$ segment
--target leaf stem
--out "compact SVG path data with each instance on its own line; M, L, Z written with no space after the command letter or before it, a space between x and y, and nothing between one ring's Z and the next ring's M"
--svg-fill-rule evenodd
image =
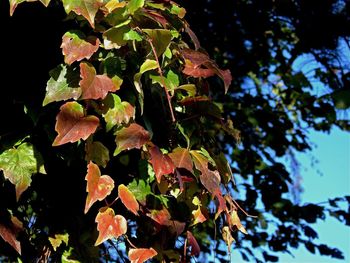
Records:
M129 239L127 235L124 235L125 240L126 239L130 246L136 249L137 248Z
M232 198L232 200L235 204L247 217L258 218L258 216L254 216L247 213L237 202L237 201Z

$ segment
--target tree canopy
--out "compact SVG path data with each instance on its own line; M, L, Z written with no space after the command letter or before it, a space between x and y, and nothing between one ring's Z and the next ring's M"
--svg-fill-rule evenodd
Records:
M346 225L350 225L350 210L343 210L344 202L349 208L350 196L328 199L322 204L302 203L298 197L301 190L296 172L281 160L285 157L296 163L296 154L313 148L307 133L309 129L328 132L335 126L348 132L350 126L347 111L350 105L349 66L341 51L349 48L349 4L345 1L326 0L318 1L219 1L215 0L181 1L156 0L104 1L41 0L33 3L21 0L0 3L6 41L0 43L5 59L0 135L0 245L0 259L13 261L20 257L23 262L45 261L72 262L143 262L149 259L155 262L186 262L195 259L207 262L214 259L229 260L231 249L239 250L244 260L278 261L278 252L287 252L302 245L311 252L342 259L341 251L316 241L317 233L311 226L319 219L334 217Z

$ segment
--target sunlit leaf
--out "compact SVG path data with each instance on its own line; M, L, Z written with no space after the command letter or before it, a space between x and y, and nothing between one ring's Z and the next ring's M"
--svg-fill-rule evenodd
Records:
M170 154L169 152L169 156L173 162L176 168L184 168L193 173L193 164L190 153L189 152L187 149L178 147L179 148L175 148Z
M128 256L131 263L142 263L152 258L158 254L153 248L148 249L144 248L138 248L136 249L130 249L128 253Z
M129 13L133 15L137 10L144 6L144 2L146 1L143 0L130 0L127 6L127 8L129 12Z
M10 16L12 16L15 10L18 5L19 4L25 2L32 2L39 1L46 6L48 6L51 0L9 0L10 4Z
M127 232L127 222L125 218L121 215L115 215L114 210L111 208L102 208L99 212L95 220L95 221L98 225L97 224L97 229L99 233L99 235L95 243L95 247L99 245L108 239L117 238Z
M162 176L165 175L169 174L174 172L175 167L172 161L168 155L163 154L157 146L153 146L149 148L149 152L151 157L150 161L154 169L156 177L158 183L160 183Z
M156 61L148 59L141 65L140 70L136 75L135 73L134 80L134 84L136 88L136 89L140 94L142 91L141 76L146 72L155 69L157 69L158 65Z
M231 251L231 246L234 241L235 243L235 239L232 237L230 229L228 226L224 226L221 231L222 233L223 240L224 240L227 245L227 247L230 254Z
M60 111L56 118L56 124L55 129L58 134L53 143L53 146L58 146L70 142L75 142L81 139L86 140L91 134L95 132L99 124L99 119L95 116L90 115L85 117L83 106L76 102L68 102L61 106Z
M136 215L138 215L139 205L133 193L123 184L122 184L118 186L118 195L125 207L130 211Z
M109 77L105 75L96 75L96 71L94 67L88 63L82 62L84 63L80 63L80 72L81 80L79 84L82 90L82 94L81 99L101 99L105 98L108 92L113 92L117 90L117 88Z
M32 180L31 178L33 174L38 173L45 173L45 170L43 166L43 161L41 155L34 148L32 144L28 143L23 143L16 148L15 147L7 150L0 154L0 171L3 171L4 177L14 184L16 189L16 196L17 202L21 195L30 185Z
M191 248L191 256L196 255L194 256L198 256L200 253L200 248L197 241L193 235L190 231L187 231L187 237L188 243Z
M207 219L207 217L202 213L202 209L199 205L197 209L192 211L193 219L194 219L192 225L195 225L196 224L205 222Z
M18 253L19 254L21 254L21 246L20 242L16 239L16 231L10 227L2 224L0 224L0 235L4 241L5 241L13 247Z
M65 234L55 234L55 236L53 237L49 237L49 240L55 252L57 249L62 243L63 241L67 246L68 244L69 238L69 234L67 233Z
M62 42L61 46L63 54L65 57L65 62L69 65L76 61L80 61L85 58L86 59L90 59L91 56L98 50L100 42L98 38L91 36L87 38L81 31L73 30L75 31L70 31L64 34L62 38Z
M114 182L112 178L110 176L106 175L101 176L100 170L98 166L90 161L90 162L87 167L88 167L87 176L86 174L85 180L87 181L87 185L86 190L88 193L86 200L85 208L84 213L87 213L90 208L95 202L99 200L100 201L106 198L112 191L114 187Z
M110 159L109 152L108 148L101 143L102 142L96 141L92 142L88 141L85 146L85 153L86 151L85 160L88 161L92 161L98 165L103 167L107 167L106 166Z
M120 8L122 8L126 6L126 2L125 1L121 2L120 2L117 0L110 0L105 6L105 7L108 11L108 13L112 13L115 9Z
M232 210L234 211L231 211L230 218L230 225L235 226L236 226L238 230L245 234L248 234L246 230L242 224L239 217L238 218L238 214L236 210Z
M124 127L116 132L116 139L117 147L114 153L114 155L116 155L120 153L120 152L124 150L128 150L136 148L139 149L146 143L150 140L150 136L148 132L141 126L133 122L130 126L126 127Z
M137 200L141 203L145 203L147 195L148 195L152 194L151 190L150 185L143 180L138 180L134 179L129 185L128 183L128 188L133 194Z

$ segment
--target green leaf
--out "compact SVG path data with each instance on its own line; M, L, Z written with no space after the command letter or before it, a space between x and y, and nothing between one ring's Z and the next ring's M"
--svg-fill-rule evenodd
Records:
M144 6L144 0L130 0L130 1L127 6L129 13L132 15L139 9Z
M151 75L150 77L152 80L152 84L157 83L161 86L164 87L163 83L164 84L165 84L167 89L170 91L174 91L179 85L179 76L171 70L169 70L165 78L164 76L162 81L162 77L160 76Z
M106 130L108 131L112 129L115 125L119 125L123 123L127 124L131 121L130 120L135 118L135 110L134 108L129 102L125 101L121 101L120 97L117 95L113 94L109 94L105 100L104 101L105 106L108 107L108 110L103 116L106 122Z
M40 154L35 150L32 144L28 143L23 143L16 148L14 148L4 151L0 156L0 170L2 170L6 179L8 179L11 183L15 185L16 189L16 197L18 202L21 195L30 185L32 180L31 177L34 173L46 173L43 164L42 158Z
M46 93L45 97L43 101L43 106L55 101L62 101L70 99L75 99L75 100L79 98L81 94L81 89L82 88L78 87L79 73L75 72L70 68L65 65L60 65L49 72L51 77L47 83L46 89Z
M345 88L343 89L337 90L332 93L331 96L331 97L333 100L335 107L338 109L344 110L350 108L350 90L349 88Z
M99 141L91 142L88 140L85 147L85 153L86 151L85 159L87 162L92 161L98 165L104 167L106 167L110 159L109 155L109 151L107 147L105 146L100 142Z
M131 30L125 33L124 34L123 39L125 40L129 40L142 41L142 36L141 38L140 34L133 30Z
M185 90L188 94L189 97L194 97L196 94L196 86L193 84L186 84L184 85L178 86L176 90Z
M64 251L63 255L62 253L61 262L64 263L82 263L78 260L70 258L72 257L73 249L74 248L69 248L69 250Z
M158 57L160 57L165 51L169 45L173 37L171 32L170 30L162 29L144 29L143 31L148 35L152 42L156 51Z
M103 4L103 0L62 0L64 8L67 14L68 14L72 11L76 13L77 15L81 15L86 18L92 27L94 28L94 22L95 16L98 10Z
M138 180L134 179L131 183L128 184L128 188L133 194L137 200L141 203L145 203L147 195L148 195L152 194L151 190L150 185L143 180Z
M152 60L148 59L141 65L140 70L140 71L134 75L134 84L136 88L136 89L140 94L142 91L142 87L141 78L142 74L143 74L148 71L155 69L157 69L158 65L157 61L156 60Z
M110 29L103 33L104 45L105 49L114 49L112 48L118 49L123 46L126 45L128 41L124 39L124 34L130 31L130 27L126 25L124 26L118 27L114 27Z

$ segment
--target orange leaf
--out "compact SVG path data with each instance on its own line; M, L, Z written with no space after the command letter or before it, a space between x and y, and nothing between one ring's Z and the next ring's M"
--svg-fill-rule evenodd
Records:
M118 195L125 207L130 211L136 215L138 215L137 211L139 210L139 205L133 193L123 184L122 184L118 186Z
M105 241L112 238L117 238L127 232L127 223L126 219L122 216L121 215L117 215L115 216L114 210L111 208L101 208L95 220L96 223L98 224L97 229L99 233L99 235L95 243L95 247L99 245Z
M187 238L189 245L190 247L191 245L191 256L196 255L194 256L198 256L200 252L200 248L197 241L193 235L190 231L187 231Z
M114 156L118 154L122 151L127 149L127 150L136 148L140 149L145 143L149 142L150 138L150 136L148 132L141 126L135 123L131 123L130 126L122 128L122 129L116 132L116 137L117 147L114 153Z
M82 90L81 99L104 99L109 92L113 92L117 90L117 88L109 77L105 75L96 75L96 71L94 67L88 63L82 62L80 65L80 77L82 78L79 84Z
M81 139L85 140L93 133L94 133L99 124L99 119L95 116L90 115L85 117L83 107L79 103L75 102L68 102L61 106L60 111L56 118L56 122L55 129L58 134L53 143L53 146L58 146L70 142L75 142Z
M169 153L169 157L170 157L174 164L177 168L184 168L189 171L193 173L193 163L189 152L187 149L178 147L179 148L174 149L172 153Z
M20 254L21 254L21 246L20 242L16 239L16 230L12 228L4 226L5 225L0 224L0 236L9 244Z
M169 174L174 172L175 167L172 161L168 155L164 155L159 149L157 146L152 146L149 150L151 157L150 161L154 169L158 184L159 182L160 184L161 178L164 175Z
M198 209L192 211L192 213L194 220L192 224L193 225L204 222L208 219L206 217L202 212L201 207L198 207Z
M144 248L141 248L137 249L130 249L128 255L129 259L131 262L132 263L142 263L155 256L158 254L153 248L148 249Z
M90 161L88 165L88 171L86 176L85 179L87 182L87 187L86 189L88 193L84 212L87 213L91 206L98 200L100 200L100 201L104 199L110 194L114 187L114 182L112 178L110 176L106 175L101 176L100 170L98 166L92 162Z

